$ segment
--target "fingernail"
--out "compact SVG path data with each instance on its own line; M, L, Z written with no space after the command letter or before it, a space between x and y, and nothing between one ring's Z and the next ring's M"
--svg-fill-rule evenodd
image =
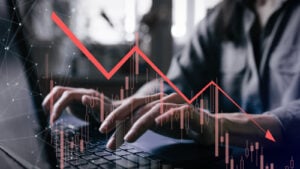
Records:
M114 150L116 149L116 145L114 144L114 140L111 138L110 138L106 145L106 148Z
M160 119L162 118L157 118L156 120L155 118L155 123L158 124L160 124L162 120Z
M129 137L127 133L124 137L124 140L127 141L128 141L128 137Z
M131 142L134 136L134 133L133 133L129 131L124 137L124 140L128 142Z
M106 123L104 123L100 126L99 130L101 133L105 133L107 131L107 127Z

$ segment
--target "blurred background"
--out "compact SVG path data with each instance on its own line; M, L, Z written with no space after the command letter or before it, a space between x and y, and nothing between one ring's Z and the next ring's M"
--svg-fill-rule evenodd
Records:
M44 85L45 92L49 92L49 79L54 79L56 85L95 87L109 93L119 90L120 86L124 86L124 78L132 75L134 67L133 60L129 60L113 78L108 81L86 58L53 22L50 16L54 10L58 15L69 27L73 32L87 47L96 58L109 70L128 52L135 43L136 38L135 33L138 32L138 44L142 50L164 73L167 73L172 56L179 53L185 43L188 39L196 24L203 19L208 11L221 0L128 0L52 0L41 0L37 1L29 0L18 0L19 6L22 7L22 18L26 33L31 49L31 53L38 71L39 77ZM148 69L148 67L140 58L139 67L139 75L129 79L134 80L134 85L131 85L132 93L141 85L150 79L150 75L155 78L155 73Z

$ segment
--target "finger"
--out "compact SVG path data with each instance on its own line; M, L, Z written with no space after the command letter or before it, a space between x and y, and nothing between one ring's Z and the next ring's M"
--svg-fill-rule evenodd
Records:
M102 122L109 113L113 110L113 106L112 106L111 102L106 101L103 99L104 95L102 96L102 100L101 98L92 96L88 95L83 95L81 100L82 104L86 106L91 108L90 112L98 122Z
M156 94L154 95L149 96L134 98L132 98L125 102L108 115L108 116L104 121L100 127L99 131L103 133L110 132L113 128L117 120L123 120L131 114L136 108L141 106L147 103L146 100L147 99L153 100L157 100L160 98L160 94Z
M149 129L154 123L154 119L161 114L160 113L161 106L163 107L163 111L166 111L172 108L174 108L178 106L177 104L169 103L165 103L163 104L156 104L150 111L146 113L140 118L135 122L126 135L124 139L128 142L133 142L137 139Z
M46 112L49 112L50 110L51 105L53 106L57 100L61 97L64 92L71 91L81 92L83 94L92 94L97 95L98 93L98 92L92 89L74 88L71 87L55 86L45 98L43 101L42 105Z
M138 109L135 113L133 117L127 119L120 122L121 121L117 121L116 126L116 130L109 140L107 144L107 148L111 149L115 149L117 148L124 143L125 140L124 139L125 134L128 132L133 121L135 121L138 119L152 108L153 108L154 104L154 102L151 103L146 105ZM124 123L121 123L122 122Z
M164 102L181 103L184 101L177 93L173 93L169 95L167 95L161 99L161 94L159 93L149 96L148 96L137 98L133 98L126 103L120 106L111 113L110 114L105 120L102 124L99 130L101 133L109 132L114 128L115 120L122 120L128 116L131 115L132 111L141 106L142 105L146 104L145 99L152 100L154 101L152 102L158 103L158 101Z
M162 124L164 123L168 123L170 121L171 117L175 116L174 115L174 111L175 112L179 111L173 108L170 109L166 112L155 118L155 121L156 125Z
M173 93L169 95L164 97L163 101L166 102L170 102L178 104L182 104L186 102L185 101L181 96L176 93Z
M110 101L103 99L105 100L101 100L101 98L99 97L97 97L89 95L83 95L81 99L82 104L91 108L98 110L102 109L100 107L102 103L104 107L104 110L108 110L112 109L112 104L111 106Z
M98 108L100 104L100 98L98 97L87 95L83 95L81 98L81 102L82 104L91 108Z
M113 135L112 135L107 143L106 147L110 149L114 150L121 146L124 142L124 138L125 132L126 134L129 128L130 121L128 118L127 120L119 121L116 122L116 129Z
M54 103L52 112L50 112L50 124L52 125L54 121L58 119L58 118L61 114L63 110L64 109L70 104L75 101L76 101L80 102L83 94L94 94L95 91L90 89L76 89L74 90L70 90L64 91L60 98Z
M173 108L168 110L166 113L162 114L159 116L155 118L156 125L175 122L178 123L182 117L181 117L182 115L181 114L183 113L183 117L185 118L189 116L188 114L189 114L193 111L191 107L192 106L186 105L182 105L179 107Z
M60 86L55 86L45 98L43 101L42 105L46 112L47 110L47 113L50 109L51 105L55 103L57 99L61 97L62 93L69 90L72 90L72 88Z

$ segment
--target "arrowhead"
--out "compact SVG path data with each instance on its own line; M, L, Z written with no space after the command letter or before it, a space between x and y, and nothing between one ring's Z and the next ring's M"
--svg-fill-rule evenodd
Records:
M276 142L276 141L273 136L269 130L267 130L265 136L265 138L271 141Z

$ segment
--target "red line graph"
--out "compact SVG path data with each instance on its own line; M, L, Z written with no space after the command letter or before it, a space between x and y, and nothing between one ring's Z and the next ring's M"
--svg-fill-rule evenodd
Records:
M262 127L254 120L250 114L249 114L235 101L217 84L213 81L210 82L205 86L193 97L191 99L187 98L185 94L181 92L181 91L163 72L148 58L144 52L142 52L140 48L136 45L109 71L106 70L103 66L90 52L84 45L72 32L57 15L55 12L52 12L51 18L57 25L70 39L80 50L88 59L108 80L125 64L127 60L134 56L134 54L138 54L141 58L143 58L146 63L171 87L189 104L193 103L199 96L203 94L203 92L207 90L210 86L214 86L216 88L227 98L238 108L239 108L241 112L245 114L253 123L255 125L265 134L265 138L271 141L276 142L275 138L273 136L269 130L266 130Z

